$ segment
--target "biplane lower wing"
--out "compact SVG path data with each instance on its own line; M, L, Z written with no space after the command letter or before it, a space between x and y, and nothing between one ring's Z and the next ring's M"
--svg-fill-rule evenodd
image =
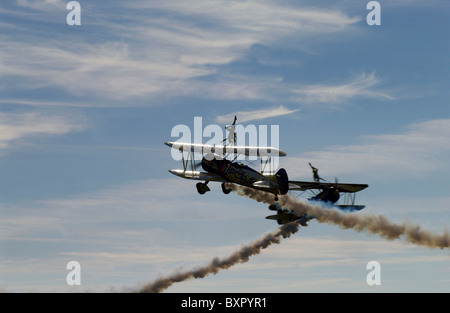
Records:
M177 176L187 179L206 181L212 181L227 182L224 178L219 175L212 173L203 172L197 171L186 171L178 169L171 169L173 170L169 170L169 172Z
M325 189L331 187L335 187L340 192L354 193L362 190L368 187L368 184L362 184L340 183L331 183L321 182L299 181L289 181L289 190L296 190L303 191L313 189Z
M359 211L365 208L365 205L337 205L337 208L345 212L350 212Z

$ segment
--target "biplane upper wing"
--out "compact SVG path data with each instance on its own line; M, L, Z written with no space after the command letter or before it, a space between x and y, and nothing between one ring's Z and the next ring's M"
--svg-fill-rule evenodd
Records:
M360 191L368 187L368 185L366 184L339 183L314 182L306 181L289 181L289 190L298 190L302 191L312 189L322 189L333 186L336 187L339 192L343 192L352 193Z
M212 173L203 172L197 171L189 171L191 170L186 171L179 169L172 169L168 171L177 176L188 179L206 181L212 181L227 182L224 178L219 175Z
M164 144L174 149L182 151L188 151L205 154L208 153L215 153L221 155L229 154L231 153L248 156L267 156L271 157L276 156L286 156L287 154L279 148L271 147L244 146L224 145L212 145L192 143L170 142L165 142Z

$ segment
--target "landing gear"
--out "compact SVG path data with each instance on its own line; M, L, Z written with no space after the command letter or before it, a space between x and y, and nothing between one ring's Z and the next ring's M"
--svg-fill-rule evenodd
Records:
M224 194L229 194L232 190L232 189L227 187L225 182L221 184L222 190Z
M196 186L197 190L199 194L204 194L208 191L210 191L210 188L207 186L208 182L207 180L205 183L197 183Z

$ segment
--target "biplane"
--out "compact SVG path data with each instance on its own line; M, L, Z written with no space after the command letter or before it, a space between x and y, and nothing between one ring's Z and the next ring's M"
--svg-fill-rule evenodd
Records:
M355 193L369 186L365 184L332 183L324 181L318 174L318 170L312 166L314 181L290 181L285 169L281 168L274 172L272 157L283 157L287 155L283 150L273 147L247 146L237 146L235 128L237 118L235 117L233 123L225 128L230 134L220 143L215 145L195 143L171 142L163 143L181 153L182 169L169 169L170 173L182 178L201 181L196 184L196 189L200 195L210 191L209 182L220 182L223 193L228 194L232 191L225 183L233 183L243 186L272 193L275 201L278 201L278 195L284 195L291 191L311 191L315 194L308 200L321 202L334 205L339 200L341 192L345 194L348 202L336 206L343 210L359 210L365 207L360 205L355 205ZM279 213L266 218L277 220L281 224L301 219L306 223L309 217L298 217L282 208L278 206L269 208ZM238 156L249 156L258 157L261 163L260 172L237 161ZM195 154L202 154L201 162L196 162ZM199 171L200 166L203 171Z
M304 192L302 193L308 192L311 196L307 198L310 203L318 203L323 207L336 208L346 212L352 212L362 210L365 206L355 204L356 193L368 187L368 184L339 183L336 178L334 183L328 182L320 177L318 174L318 169L309 164L312 169L314 181L289 181L289 189ZM270 210L278 211L276 215L270 215L266 217L268 219L277 220L278 224L285 224L297 220L304 226L307 226L306 222L314 218L313 216L306 214L299 216L293 211L283 207L278 203L274 203L269 206ZM337 204L341 198L342 203Z
M287 193L289 189L289 183L287 173L285 169L281 168L274 174L273 169L272 156L283 157L287 154L278 148L273 147L239 146L235 145L236 141L235 125L237 118L235 117L233 124L226 127L229 132L228 137L222 141L226 144L211 145L195 143L169 142L164 143L173 149L179 150L182 155L182 159L183 169L172 169L168 171L177 176L188 179L203 181L196 184L196 187L199 194L203 194L211 190L208 186L208 182L221 182L222 191L226 194L232 192L226 185L227 182L269 192L275 195L275 200L278 201L278 195L283 195ZM258 157L261 162L261 170L258 171L235 160L241 155ZM203 155L200 163L196 162L194 156L195 153ZM197 169L200 165L203 171ZM230 156L234 159L229 161Z

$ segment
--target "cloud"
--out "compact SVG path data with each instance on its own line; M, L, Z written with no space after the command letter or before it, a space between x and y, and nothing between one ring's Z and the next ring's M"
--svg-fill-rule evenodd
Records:
M112 285L120 289L127 282L140 280L144 276L147 281L163 269L170 271L176 263L190 266L192 262L203 263L205 256L212 257L211 253L223 255L223 239L229 240L230 236L223 237L226 228L239 223L243 225L259 215L260 210L256 207L252 208L242 205L231 205L236 197L222 195L219 184L211 185L211 197L202 197L197 194L194 182L175 178L153 179L130 182L82 194L53 199L31 201L1 205L0 235L2 245L10 248L0 261L1 265L14 262L14 266L0 266L9 271L0 273L3 278L1 287L12 288L20 284L20 276L13 271L32 273L23 278L23 286L31 287L39 274L45 276L41 283L52 285L58 290L66 286L64 280L44 280L52 275L64 278L67 273L61 272L67 262L74 259L80 262L84 271L85 283L82 284L88 288L97 283L107 281L98 272L107 273L113 267L117 269L112 276L121 279L119 284ZM233 233L232 241L242 232L238 230ZM32 271L40 264L46 265L34 272ZM215 242L220 242L216 248L210 245ZM173 197L175 189L177 197ZM235 249L234 245L227 249Z
M0 55L2 74L22 77L21 84L23 88L33 89L54 86L62 88L75 95L91 95L108 98L122 99L130 97L137 97L168 90L169 86L168 82L172 80L181 80L209 74L212 71L184 66L183 64L161 59L150 59L145 62L134 57L128 44L116 42L111 42L93 45L81 43L75 44L69 43L51 47L35 45L31 46L27 43L4 42Z
M362 73L351 82L346 84L334 85L325 85L321 84L315 85L310 85L292 90L293 94L297 94L300 96L294 98L295 101L303 103L321 103L336 104L344 102L356 97L363 97L378 98L392 100L395 98L388 94L373 89L382 81L374 75L374 73L369 74L365 73Z
M405 132L397 134L374 135L361 137L362 143L358 145L336 146L331 146L319 151L304 152L300 157L288 157L284 165L296 176L310 177L311 173L307 164L310 162L328 175L364 173L380 178L395 178L399 173L403 177L409 177L420 176L443 169L448 169L448 160L450 149L450 119L437 119L410 125Z
M67 2L63 0L15 0L16 4L21 7L25 7L40 11L55 10L59 8L61 8L65 9L66 7Z
M11 148L12 144L22 139L35 136L50 135L60 135L82 130L83 126L79 120L75 120L66 116L58 115L51 115L35 112L28 112L24 113L0 113L0 148L4 149Z
M9 249L0 262L2 273L2 287L12 291L28 289L36 291L68 291L64 279L68 272L63 270L69 260L79 261L82 267L82 288L86 291L108 291L114 288L121 292L125 288L133 288L181 268L187 269L201 265L215 256L226 257L244 243L252 241L266 231L278 227L263 218L267 209L231 194L226 196L222 195L218 183L210 195L199 196L195 190L195 182L173 178L135 181L67 198L45 200L2 206L2 215L0 231L2 242ZM344 230L312 221L307 228L303 228L289 240L264 252L247 263L236 266L225 275L218 275L200 283L188 282L173 287L172 292L213 290L221 293L236 287L235 282L244 277L240 289L266 291L270 289L285 292L293 289L310 291L311 286L333 291L342 289L341 281L330 283L330 277L345 278L365 283L365 266L370 259L381 260L382 264L398 264L399 269L404 265L401 259L397 261L398 253L412 253L417 249L397 242L385 242L359 234L359 238L343 236ZM421 265L445 264L445 258L438 252L425 252L429 258L420 258ZM266 275L269 268L276 269L276 275ZM389 278L403 281L400 276L392 274ZM255 287L255 282L262 277L263 281ZM355 271L355 267L361 267L363 272ZM322 275L329 277L321 282ZM175 189L178 197L172 197ZM39 276L39 285L34 284ZM305 285L296 285L301 280ZM433 280L436 274L428 279Z
M254 84L254 77L238 78L220 73L219 66L230 63L243 57L252 45L258 43L269 45L293 35L300 37L306 34L315 34L341 31L358 22L360 18L350 17L339 11L304 8L280 3L276 1L202 1L190 2L144 1L120 3L120 9L131 14L121 14L121 24L111 17L118 9L96 6L82 7L82 12L90 16L79 29L95 27L105 33L98 39L95 32L87 38L85 33L70 32L70 40L67 40L67 32L56 33L49 39L45 30L35 26L56 22L53 10L46 11L47 7L53 7L61 1L31 1L19 0L18 5L42 10L42 15L31 15L28 19L33 26L23 25L29 30L22 30L20 41L8 33L3 33L0 45L0 77L11 78L9 85L22 89L34 89L46 87L55 87L77 96L93 96L118 101L155 96L205 95L209 97L231 99L242 98L247 99L264 98L265 84ZM216 76L216 82L203 79L210 76ZM66 14L64 5L61 13Z
M349 17L343 13L338 11L316 9L283 4L278 1L234 1L218 0L214 1L200 0L193 3L184 1L175 2L159 1L137 1L130 5L142 9L160 9L175 14L190 15L213 23L210 25L212 29L219 27L228 32L231 30L235 33L238 29L240 34L251 34L251 36L260 38L267 36L271 39L277 36L293 32L335 32L360 21L361 17Z
M239 122L246 122L256 120L260 120L279 116L288 115L296 112L300 110L291 110L286 108L282 105L278 106L280 107L276 107L251 111L241 111L220 116L217 117L216 120L217 123L227 123L233 120L236 115Z
M3 205L2 218L0 222L1 237L5 240L21 240L44 241L50 238L57 242L70 241L72 235L77 234L76 238L81 242L87 242L96 236L97 240L94 244L101 242L105 247L110 245L107 240L113 237L120 237L124 239L136 240L137 234L145 234L152 233L153 238L157 238L158 245L172 240L166 231L159 232L159 225L193 223L198 222L203 224L203 230L207 232L209 228L208 221L222 221L251 218L259 215L257 209L253 210L249 209L243 211L241 206L230 206L227 201L218 200L218 197L225 197L220 190L220 184L211 185L211 197L199 197L195 187L195 181L180 179L174 177L133 181L86 193L59 198L35 201L31 203L20 205ZM175 189L178 197L172 197ZM232 197L226 197L228 201L233 201Z
M59 101L54 101L29 99L14 99L8 98L10 99L0 99L0 103L9 104L14 104L30 106L41 107L93 107L97 106L100 107L103 105L96 102L85 102L79 101L81 102Z

